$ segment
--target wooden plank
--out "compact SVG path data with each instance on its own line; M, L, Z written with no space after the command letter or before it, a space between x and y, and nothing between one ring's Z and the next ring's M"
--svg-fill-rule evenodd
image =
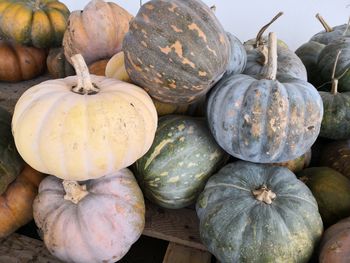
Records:
M4 240L0 241L0 262L13 263L62 263L49 253L42 241L34 239L15 233L10 236Z
M199 233L199 221L195 211L187 208L174 210L161 208L147 202L146 205L146 223L145 228L143 234L152 237L165 240L176 243L195 248L202 250L206 250L206 249L200 240Z
M170 242L167 249L164 259L163 258L163 263L210 263L212 255L209 252L177 244L173 242Z

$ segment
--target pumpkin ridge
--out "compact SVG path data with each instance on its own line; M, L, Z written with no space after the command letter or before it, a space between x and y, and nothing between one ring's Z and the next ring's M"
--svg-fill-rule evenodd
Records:
M281 147L279 148L280 152L275 158L277 159L280 158L285 151L288 143L287 142L290 136L290 125L289 125L291 122L291 103L290 99L291 97L289 91L289 89L280 83L279 84L280 88L284 90L285 90L286 95L287 99L287 104L288 108L287 110L288 112L286 120L287 125L285 126L284 133L283 132L284 136L282 138L281 143Z
M20 57L18 53L17 52L17 51L12 43L10 43L9 48L10 49L12 54L14 54L14 55L16 59L16 61L20 61ZM17 73L19 70L21 77L21 79L24 79L24 73L22 69L22 63L16 63L18 70L17 68Z

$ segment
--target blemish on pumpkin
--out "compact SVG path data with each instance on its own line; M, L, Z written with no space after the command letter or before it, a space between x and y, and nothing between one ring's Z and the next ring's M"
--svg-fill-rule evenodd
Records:
M184 162L180 162L179 165L179 166L183 166Z
M204 175L203 171L202 173L195 175L195 179L197 179L203 176Z
M161 176L167 176L168 174L168 172L164 172L159 175Z
M190 52L190 55L194 56L196 55L192 52Z
M148 47L146 42L145 41L141 41L141 44L145 47L147 48Z
M198 164L191 162L186 166L189 168L194 166L198 166L196 165Z
M175 12L175 10L177 7L175 4L171 3L171 7L170 7L167 9L171 12Z
M182 33L183 31L184 30L180 29L174 25L171 25L171 28L177 33Z
M175 89L177 87L176 84L177 83L172 82L174 83L169 84L168 86L171 88Z
M190 126L188 130L188 134L193 134L194 130L194 127L192 126Z
M149 65L150 68L154 69L154 65Z
M179 140L180 142L184 142L185 141L185 137L181 137Z
M147 31L146 31L143 29L141 29L141 32L145 35L147 35Z
M191 24L187 27L191 30L197 31L200 38L201 38L205 41L203 42L207 42L207 40L206 36L203 31L199 28L197 24L193 23Z
M309 125L308 130L310 130L314 129L314 126L310 126Z
M143 19L148 23L150 22L150 20L148 16L144 14L142 14Z
M223 34L220 34L220 38L219 39L222 44L225 44L225 38Z
M139 63L142 64L144 63L139 59L141 58L136 57L138 58L136 58Z
M156 78L154 78L154 82L159 84L163 84L164 83L160 80L162 79Z
M185 129L185 125L183 124L182 124L178 126L178 130L181 131L183 131Z
M199 73L199 76L205 77L203 76L207 76L207 72L203 71L199 71L198 75Z
M181 178L178 176L174 176L176 177L171 177L167 182L171 183L175 183Z
M150 4L148 4L144 5L145 8L149 10L153 10L154 8L154 6Z
M219 152L217 151L213 152L215 153L210 154L209 159L211 161L215 159L220 156Z
M140 72L142 72L142 68L134 63L128 51L126 54L126 55L128 59L128 60L131 64L134 69Z
M214 56L218 56L217 55L216 51L212 49L207 45L208 46L206 46L208 50L214 54Z

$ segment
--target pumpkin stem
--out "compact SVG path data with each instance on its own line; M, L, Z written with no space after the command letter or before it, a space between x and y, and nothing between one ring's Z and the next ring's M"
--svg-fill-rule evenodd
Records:
M140 7L141 7L143 3L142 4L142 0L138 1L140 2Z
M256 37L255 47L258 48L260 46L264 45L264 43L262 37L262 36L269 26L276 21L279 17L283 15L283 12L279 12L270 22L262 27L259 31Z
M262 68L261 77L265 79L274 80L276 79L277 71L277 38L275 33L270 31L269 35L268 50L268 60L267 65L266 65Z
M266 187L266 185L264 185L258 189L252 191L253 194L256 200L263 202L267 204L271 204L274 199L276 198L276 194Z
M348 30L349 30L350 22L350 16L345 30L342 35L345 36L346 35Z
M34 7L35 9L36 10L40 9L41 0L36 0L35 3Z
M71 58L77 77L77 82L78 82L76 86L72 87L71 91L82 95L88 94L86 95L91 95L95 94L99 92L99 88L93 83L92 83L88 68L81 54L77 54L71 57Z
M331 93L334 95L336 95L338 90L338 78L335 77L336 69L340 55L342 51L343 50L339 50L337 53L335 61L333 68L332 75L332 86Z
M318 14L317 12L316 17L320 22L324 28L326 32L332 32L333 30L334 29L330 26L329 25L319 13Z
M66 194L63 199L73 202L74 204L78 204L85 196L89 194L89 193L86 188L86 185L80 185L77 181L65 180L62 182Z
M211 11L213 11L215 14L216 10L216 5L214 5L210 7Z

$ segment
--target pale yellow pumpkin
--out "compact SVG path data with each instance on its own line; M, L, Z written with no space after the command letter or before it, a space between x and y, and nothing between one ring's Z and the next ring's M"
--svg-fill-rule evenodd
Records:
M140 236L143 230L145 221L145 207L142 193L131 171L127 169L123 169L115 173L93 180L86 181L81 185L73 181L63 181L53 176L49 176L40 183L38 195L34 201L33 208L34 219L42 234L46 246L52 254L65 262L84 263L105 263L117 261L125 255L132 245Z
M72 58L77 75L61 79L46 81L27 90L21 97L16 104L12 121L12 129L17 149L24 160L35 169L44 173L51 174L63 179L74 180L78 181L97 178L129 166L146 153L152 144L157 126L157 113L150 97L143 89L131 84L100 76L90 75L82 57L79 53Z

